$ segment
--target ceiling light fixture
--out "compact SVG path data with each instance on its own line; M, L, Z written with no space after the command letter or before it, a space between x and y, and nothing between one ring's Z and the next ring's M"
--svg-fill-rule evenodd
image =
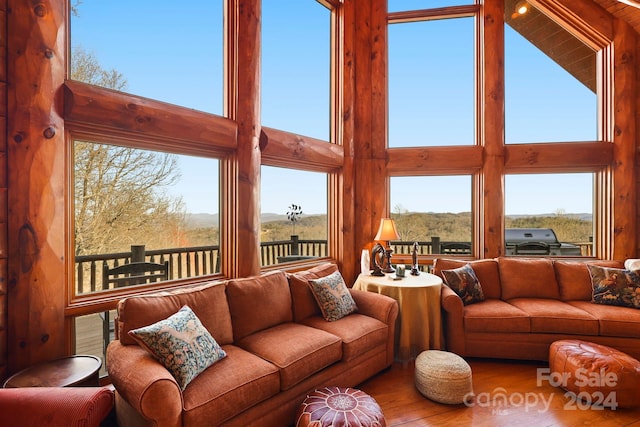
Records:
M514 19L525 14L529 11L531 6L525 1L520 1L515 4L513 15L512 13L511 19Z

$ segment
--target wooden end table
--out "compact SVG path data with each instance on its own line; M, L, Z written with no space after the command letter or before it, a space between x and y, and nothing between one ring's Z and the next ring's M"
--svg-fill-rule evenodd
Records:
M71 386L82 387L95 387L99 386L99 371L102 365L101 359L91 355L74 355L68 357L40 363L27 368L15 374L6 380L3 386L5 388L28 387L67 387Z

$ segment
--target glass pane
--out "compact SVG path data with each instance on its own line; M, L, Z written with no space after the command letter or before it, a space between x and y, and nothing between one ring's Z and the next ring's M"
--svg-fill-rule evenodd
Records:
M327 177L325 173L312 172L275 167L261 166L261 265L266 266L281 263L299 261L304 259L328 256L327 245Z
M211 113L223 115L223 0L189 0L178 3L173 0L159 0L152 3L126 0L72 2L74 6L71 18L71 75L73 79L111 88L154 99ZM91 65L98 65L98 71Z
M505 175L505 242L507 255L547 255L570 256L591 256L593 252L593 212L594 200L593 173L578 173L574 174ZM527 245L533 241L534 245Z
M389 26L389 58L388 62L389 76L389 147L460 145L470 145L474 143L474 17L395 24Z
M505 137L507 143L588 141L598 140L596 78L596 52L530 5L523 14L516 12L516 6L523 4L510 0L506 2L505 29Z
M76 294L100 291L122 286L129 286L174 279L219 273L219 160L200 158L76 140L74 144L75 167L74 172L75 185L74 202ZM105 270L116 267L136 270L117 273ZM145 271L143 262L153 263L155 268Z
M437 253L452 255L468 255L472 253L471 176L416 176L412 177L390 177L390 186L391 211L401 240L393 245L394 253L411 253L413 242L418 242L419 252L424 254Z
M315 1L309 0L288 1L285 8L281 0L263 0L262 7L262 123L266 126L330 141L330 85L331 11Z
M398 0L388 0L388 12L417 10L450 6L467 5L476 3L472 0Z

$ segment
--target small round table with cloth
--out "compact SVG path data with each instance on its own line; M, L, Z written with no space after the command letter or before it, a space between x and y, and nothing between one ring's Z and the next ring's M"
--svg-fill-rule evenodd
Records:
M568 339L556 341L551 344L549 352L549 381L574 394L579 399L595 405L614 408L618 407L635 407L640 406L640 361L616 349L602 345L585 341Z
M471 368L463 358L451 352L436 350L428 350L419 354L415 362L415 386L421 394L430 399L444 404L463 404L473 397L472 376Z
M353 388L325 387L317 389L308 395L299 408L296 418L296 427L386 427L386 421L378 404L372 397L360 390Z

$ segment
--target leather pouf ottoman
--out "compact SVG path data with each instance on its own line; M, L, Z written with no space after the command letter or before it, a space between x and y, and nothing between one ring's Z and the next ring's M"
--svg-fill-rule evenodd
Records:
M640 406L640 362L634 358L616 349L598 344L580 340L562 340L551 343L549 357L550 374L547 378L552 385L560 387L574 394L580 401L599 406L609 407L613 410L617 407L631 407Z
M471 368L463 358L451 352L436 350L427 350L419 354L415 361L415 385L422 395L437 402L449 404L458 404L467 402L473 396L472 377Z
M297 412L295 427L386 427L386 421L378 404L372 397L360 390L354 388L326 387L316 390L307 396Z

